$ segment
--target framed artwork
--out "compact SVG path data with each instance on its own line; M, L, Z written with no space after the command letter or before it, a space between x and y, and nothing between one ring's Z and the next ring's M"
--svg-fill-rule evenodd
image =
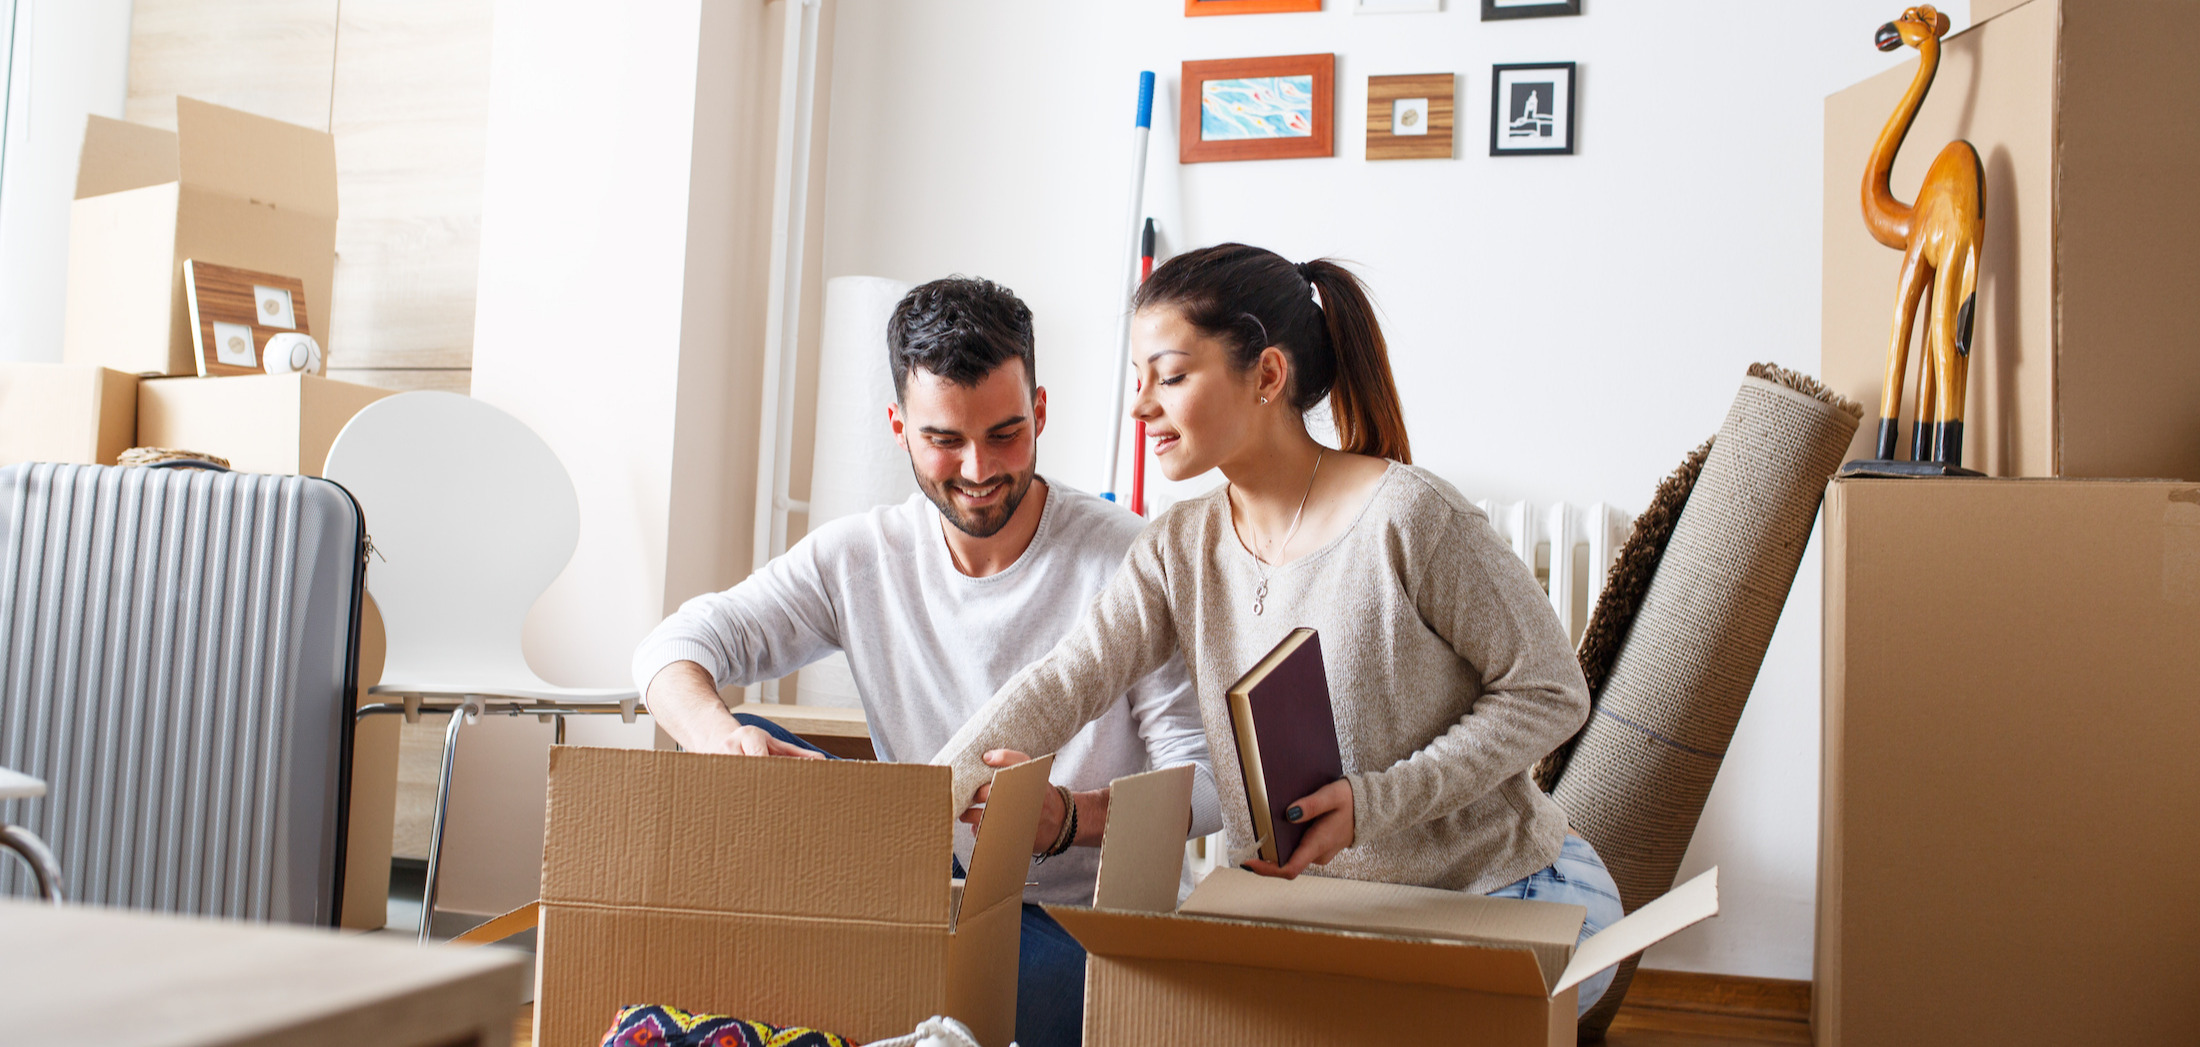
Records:
M1180 163L1334 156L1334 54L1310 54L1275 57L1184 62L1180 82Z
M1322 0L1185 0L1185 15L1193 16L1231 15L1273 13L1318 12L1322 9Z
M1490 129L1490 156L1573 154L1574 150L1575 62L1493 65Z
M1583 0L1497 0L1481 0L1481 21L1580 15Z
M183 276L199 376L263 374L263 353L271 337L288 331L311 334L302 280L188 259L183 262Z
M1377 76L1368 79L1366 138L1366 160L1381 160L1432 158L1450 159L1453 155L1455 92L1455 76L1448 74Z

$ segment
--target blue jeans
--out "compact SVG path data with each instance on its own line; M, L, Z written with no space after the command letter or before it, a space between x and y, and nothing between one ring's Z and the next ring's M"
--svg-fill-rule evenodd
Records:
M1023 904L1015 1037L1019 1047L1076 1047L1081 1044L1086 954L1078 942L1038 905ZM743 725L757 727L782 740L823 753L820 749L765 717L736 712L735 719ZM952 869L956 878L964 875L958 860Z
M1588 914L1576 943L1585 940L1621 918L1623 912L1616 885L1598 854L1585 838L1569 833L1565 839L1561 855L1553 865L1490 893L1489 897L1568 903L1585 907ZM1616 968L1609 968L1579 983L1577 1016L1586 1013L1608 989L1616 974Z

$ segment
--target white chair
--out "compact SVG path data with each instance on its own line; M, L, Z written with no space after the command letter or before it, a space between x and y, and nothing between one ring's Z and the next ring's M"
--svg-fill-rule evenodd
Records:
M20 827L0 822L0 849L14 852L27 864L40 897L55 905L63 903L60 869L52 853L39 837ZM39 779L0 767L0 800L29 800L46 796L46 783Z
M422 901L420 940L427 941L437 896L438 872L458 734L469 718L488 712L535 715L554 722L557 741L563 743L566 714L618 714L632 723L639 698L632 689L568 688L544 682L529 668L521 649L524 621L531 607L569 561L578 540L578 502L568 474L548 445L522 422L494 406L447 392L408 392L378 400L354 416L331 445L323 475L345 487L360 504L372 548L366 582L384 620L388 648L381 682L370 693L395 700L364 706L358 715L402 713L412 722L423 712L449 714Z

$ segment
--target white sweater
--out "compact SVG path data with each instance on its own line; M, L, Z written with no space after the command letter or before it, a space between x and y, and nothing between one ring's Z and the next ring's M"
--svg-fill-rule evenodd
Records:
M644 691L660 670L680 660L696 661L721 687L780 677L838 651L844 651L862 700L874 747L882 760L928 760L1010 677L1061 641L1118 569L1144 521L1110 502L1049 481L1047 499L1032 543L1011 567L984 578L972 578L957 570L946 548L941 515L923 496L824 523L786 553L727 591L692 598L641 642L632 662L636 685ZM1181 659L1169 658L1128 677L1108 700L1095 703L1096 720L1060 742L1051 778L1077 791L1103 788L1115 777L1188 762L1195 770L1193 836L1217 831L1221 821L1207 744L1193 690ZM1100 851L1080 846L1032 870L1027 901L1090 905ZM958 822L956 852L967 862L971 837Z

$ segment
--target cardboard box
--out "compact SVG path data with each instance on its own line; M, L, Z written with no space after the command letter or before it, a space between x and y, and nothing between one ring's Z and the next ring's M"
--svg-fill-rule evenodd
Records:
M330 134L187 98L178 98L176 133L93 115L88 119L71 216L64 360L148 375L197 375L181 268L187 258L301 279L313 335L327 350L337 211L335 151Z
M370 402L395 394L390 390L300 374L255 376L167 378L140 382L138 397L137 436L140 445L187 449L225 457L239 471L320 476L330 445L347 422Z
M586 1047L599 1041L621 1006L645 1003L823 1029L860 1042L908 1034L926 1017L944 1013L965 1022L984 1045L1006 1045L1013 1037L1022 890L1051 756L999 771L967 881L951 881L950 771L945 767L558 746L551 749L539 933L535 1042L546 1047Z
M12 1045L86 1043L172 1047L458 1045L501 1047L511 1042L516 1009L525 981L522 957L505 950L420 949L409 941L377 940L297 927L0 899L0 1040Z
M1895 196L1913 201L1925 170L1946 142L1967 138L1978 151L1986 177L1984 246L1966 406L1965 464L1999 476L2200 478L2200 297L2192 288L2200 267L2200 195L2191 191L2191 172L2200 166L2200 67L2189 46L2200 34L2200 5L2129 0L2032 0L1976 6L1974 26L1944 40L1941 68L1892 170ZM1914 59L1828 97L1825 108L1822 376L1869 412L1849 457L1871 457L1902 254L1874 242L1864 227L1859 198L1867 157L1917 68ZM1906 456L1916 388L1914 348L1901 425ZM1858 25L1852 45L1867 47L1872 25ZM2107 118L2119 110L2144 114L2134 119Z
M134 444L138 378L114 370L88 365L37 363L0 363L0 467L28 461L114 465L119 454Z
M1051 914L1088 949L1084 1041L1087 1047L1127 1047L1161 1043L1254 1043L1268 1045L1451 1043L1552 1047L1576 1043L1578 982L1717 912L1716 870L1705 873L1575 946L1587 911L1580 906L1490 898L1451 891L1310 876L1287 882L1225 867L1208 875L1180 907L1175 904L1177 868L1189 806L1189 769L1173 768L1115 781L1094 909L1047 906Z
M1833 483L1825 507L1824 717L1814 1016L1819 1045L2191 1043L2200 1029L2200 995L2191 990L2200 918L2200 786L2194 758L2200 742L2200 485L2144 482L2028 480L1852 480Z

